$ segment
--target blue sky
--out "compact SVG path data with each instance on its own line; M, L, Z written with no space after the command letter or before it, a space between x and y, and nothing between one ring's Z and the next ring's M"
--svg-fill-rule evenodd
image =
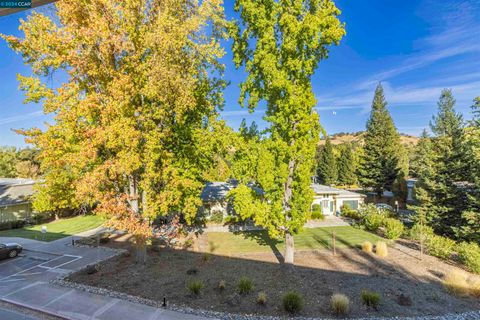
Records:
M480 0L450 1L422 0L396 1L372 0L359 1L337 0L337 5L342 11L341 20L346 23L347 34L339 46L332 48L329 59L322 61L313 79L313 86L318 102L316 108L320 115L321 123L329 134L364 130L369 112L374 89L378 81L382 81L391 113L399 132L418 135L428 124L436 109L436 102L442 88L451 88L457 101L457 109L468 119L473 98L480 95ZM17 73L29 74L29 67L24 65L21 57L14 53L0 40L0 145L24 146L23 138L13 132L12 128L44 127L50 117L42 114L40 105L22 103L24 94L18 90ZM231 60L230 43L225 42L227 53L223 60L226 65L225 77L232 83L225 91L226 106L221 115L232 127L237 128L243 118L264 125L262 121L263 111L261 107L252 114L238 106L238 85L245 77L245 72L235 70ZM29 12L24 12L0 18L0 33L18 35L19 19L24 18ZM235 17L233 10L233 0L225 0L226 13L229 18ZM61 79L54 77L50 80L53 87Z

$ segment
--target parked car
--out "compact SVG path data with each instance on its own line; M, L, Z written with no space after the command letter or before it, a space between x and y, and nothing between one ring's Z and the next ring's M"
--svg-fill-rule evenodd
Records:
M23 248L22 246L16 243L8 243L4 244L0 244L0 259L13 258L15 258L18 254L22 252Z
M377 203L376 206L376 208L384 210L392 211L392 212L394 211L393 207L385 203Z

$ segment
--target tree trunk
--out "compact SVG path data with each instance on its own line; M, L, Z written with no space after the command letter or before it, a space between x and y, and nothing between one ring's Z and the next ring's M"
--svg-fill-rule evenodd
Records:
M147 257L146 250L146 240L144 237L140 236L136 236L135 238L136 250L136 257L135 262L145 264L146 262Z
M293 236L288 230L285 234L285 250L284 263L289 266L293 266L294 264L294 240Z
M139 204L138 197L139 199L138 192L137 181L135 177L130 175L129 180L129 198L130 205L133 211L137 214L139 213Z
M289 164L289 173L284 188L283 206L285 213L287 221L290 220L289 213L291 211L291 207L290 203L292 195L292 187L294 170L295 166L295 161L290 159ZM285 251L284 262L286 265L293 266L294 264L294 240L291 231L287 229L285 232L285 240L286 244Z

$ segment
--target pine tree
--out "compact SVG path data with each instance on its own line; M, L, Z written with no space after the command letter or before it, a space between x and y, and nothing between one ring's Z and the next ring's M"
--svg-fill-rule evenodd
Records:
M329 185L333 185L337 183L338 178L337 169L337 165L335 156L332 144L330 138L327 136L324 146L320 148L318 159L317 170L317 177L319 182L323 184Z
M339 145L340 152L339 157L337 161L338 173L338 182L343 185L352 185L356 183L356 162L354 153L352 145L349 143L346 143Z
M439 207L435 197L436 190L439 186L435 179L436 177L436 156L433 147L432 141L425 130L424 130L414 152L411 167L412 168L411 172L412 176L418 179L418 180L415 186L415 204L408 207L417 213L415 220L418 223L431 225L438 228L438 224L442 222L438 218L446 209L440 206Z
M399 170L398 166L399 162L400 137L395 127L392 119L386 107L387 103L385 99L382 85L378 83L372 104L372 109L370 117L367 123L367 129L364 140L365 141L364 150L361 167L359 171L360 175L360 181L363 186L372 188L380 196L384 190L392 190L395 181L398 175Z

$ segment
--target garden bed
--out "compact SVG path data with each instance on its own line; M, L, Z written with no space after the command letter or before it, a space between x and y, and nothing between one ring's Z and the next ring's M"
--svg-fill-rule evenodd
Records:
M100 266L100 271L91 275L81 272L70 276L69 280L88 285L100 287L162 302L164 296L171 305L242 314L277 315L286 315L281 305L282 295L291 290L295 290L305 298L305 306L299 315L315 317L332 317L329 301L332 294L339 293L347 295L350 300L350 317L438 315L463 312L480 309L480 300L469 297L456 297L447 293L441 283L443 276L456 267L430 256L420 257L418 251L399 245L389 249L389 255L382 259L372 254L350 247L339 247L335 257L329 249L298 251L296 255L296 266L294 271L288 270L278 263L278 257L271 252L260 252L223 255L172 249L149 250L147 265L134 264L133 258L123 256L111 259ZM378 311L368 310L361 304L360 293L364 289L375 291L382 295ZM241 277L247 277L253 281L254 288L251 292L243 295L238 293L237 283ZM198 296L193 295L186 287L194 281L200 281L204 284ZM267 303L261 306L256 301L259 292L266 292ZM225 283L225 290L219 289L219 284L222 279Z

